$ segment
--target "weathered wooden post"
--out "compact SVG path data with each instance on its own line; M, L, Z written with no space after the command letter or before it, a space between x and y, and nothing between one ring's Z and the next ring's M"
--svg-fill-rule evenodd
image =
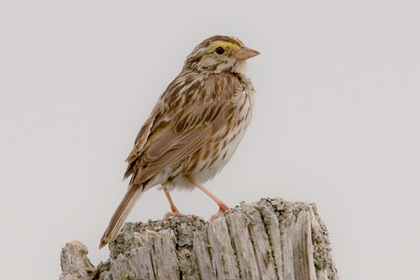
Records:
M264 199L252 204L245 203L227 212L225 216L210 222L194 216L175 217L147 223L127 223L116 241L110 245L110 259L94 268L87 257L87 249L83 244L77 241L69 243L63 248L61 259L62 273L60 280L81 279L85 280L102 279L106 280L129 279L241 279L316 280L339 279L331 254L331 250L326 227L318 215L315 204L298 202L293 203L277 199Z

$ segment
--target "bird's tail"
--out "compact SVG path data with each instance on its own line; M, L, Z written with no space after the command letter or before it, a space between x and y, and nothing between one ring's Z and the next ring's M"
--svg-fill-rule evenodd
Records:
M143 189L143 185L130 185L128 190L122 201L113 215L107 228L102 237L100 242L99 249L105 246L105 245L114 241L122 228L125 221L135 205L138 200L144 192Z

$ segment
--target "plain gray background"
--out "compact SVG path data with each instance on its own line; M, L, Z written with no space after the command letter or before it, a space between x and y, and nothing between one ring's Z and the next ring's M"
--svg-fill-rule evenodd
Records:
M420 137L420 80L419 1L360 0L356 1L167 1L2 1L0 5L0 171L1 194L0 269L2 279L57 279L60 272L60 250L68 242L77 239L89 246L89 256L94 264L107 258L108 249L97 250L99 240L126 189L127 183L122 181L126 157L140 128L160 95L181 69L185 58L196 45L206 38L216 34L237 36L250 47L260 51L261 55L249 60L248 71L257 91L257 102L253 121L243 141L229 165L207 187L232 207L242 201L255 201L262 197L281 197L291 201L315 201L329 230L335 261L342 279L420 279L419 201ZM181 212L209 217L217 211L217 206L199 190L191 192L174 192L173 197ZM140 221L162 218L169 208L164 194L154 189L143 196L129 220Z

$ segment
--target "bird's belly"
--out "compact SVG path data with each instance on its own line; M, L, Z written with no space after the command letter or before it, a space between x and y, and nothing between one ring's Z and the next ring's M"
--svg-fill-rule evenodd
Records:
M235 152L241 141L246 131L246 127L238 129L235 133L232 133L231 139L226 139L227 143L226 145L221 144L219 148L218 156L209 160L207 167L202 170L198 169L198 171L193 174L198 182L203 183L211 179L217 175L230 160Z
M230 160L238 147L246 131L247 124L236 129L231 133L225 139L218 143L210 142L205 145L193 155L179 165L175 171L173 169L160 175L167 178L168 174L177 174L177 176L171 178L161 185L166 186L169 190L176 189L192 190L196 187L189 182L188 177L190 177L203 184L216 176Z

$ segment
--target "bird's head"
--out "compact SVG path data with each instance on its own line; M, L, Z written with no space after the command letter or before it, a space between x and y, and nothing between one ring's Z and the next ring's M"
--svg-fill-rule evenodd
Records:
M239 73L244 74L246 67L246 60L259 54L259 52L246 47L239 39L227 36L214 36L205 40L197 46L187 58L184 69L190 69L198 71L214 73L226 72Z

